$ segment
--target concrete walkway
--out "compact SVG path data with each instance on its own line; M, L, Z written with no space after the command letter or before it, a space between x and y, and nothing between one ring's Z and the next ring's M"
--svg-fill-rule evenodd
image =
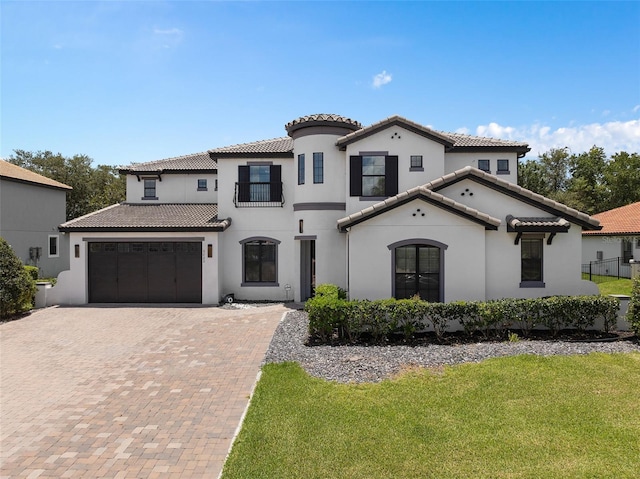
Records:
M0 325L0 478L169 478L217 478L255 383L260 365L276 326L287 309L281 305L238 310L203 307L56 307L38 311L23 319Z

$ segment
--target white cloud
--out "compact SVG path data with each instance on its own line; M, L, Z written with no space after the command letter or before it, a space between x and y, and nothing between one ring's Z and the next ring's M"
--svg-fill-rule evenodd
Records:
M638 105L637 105L631 110L635 113L639 111L640 111L640 104Z
M553 148L568 147L572 153L579 153L587 151L594 145L604 148L609 155L619 151L640 152L640 119L625 121L615 121L582 125L575 125L553 129L548 126L540 124L519 127L503 126L493 122L486 125L481 125L476 128L476 135L499 138L509 140L527 142L531 148L531 152L526 156L535 157Z
M176 35L181 36L183 32L180 29L176 28L164 29L154 28L153 32L156 34L161 35Z
M377 89L391 82L392 80L392 75L386 72L386 70L381 71L383 72L377 74L373 77L372 86Z

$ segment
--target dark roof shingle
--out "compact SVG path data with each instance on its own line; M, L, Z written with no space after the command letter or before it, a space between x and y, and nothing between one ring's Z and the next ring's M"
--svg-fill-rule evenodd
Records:
M127 167L120 167L120 172L125 173L160 173L170 171L191 171L198 170L203 171L210 170L214 173L217 169L217 164L215 160L211 158L208 152L202 152L159 160L143 163L135 163Z
M218 220L218 204L138 204L122 203L113 205L67 222L59 226L60 231L79 232L102 231L223 231L231 224L231 218Z

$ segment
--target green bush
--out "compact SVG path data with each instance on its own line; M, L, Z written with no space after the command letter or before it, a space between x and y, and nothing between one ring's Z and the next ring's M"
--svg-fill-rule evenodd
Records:
M562 329L571 329L581 333L594 326L596 320L603 319L603 328L607 333L617 321L618 302L615 298L604 296L553 296L545 298L521 299L507 299L484 301L456 301L448 303L428 303L417 298L398 300L393 299L377 300L359 300L347 301L344 297L344 291L334 285L324 285L318 286L315 296L306 303L305 309L309 314L309 334L324 343L335 339L356 342L366 333L376 344L388 341L391 335L401 335L407 341L417 333L432 327L437 338L443 339L446 331L460 324L469 337L479 332L486 338L506 336L508 329L520 329L524 337L528 337L535 326L545 326L555 338ZM636 306L637 323L640 330L640 306ZM640 303L640 293L636 293L636 301Z
M640 336L640 276L636 276L633 280L632 290L627 314L627 320L630 324L632 329L639 338Z
M31 279L20 259L15 254L4 238L0 238L0 317L6 318L14 314L26 311L32 308L32 300L36 291L35 281Z
M24 268L28 274L34 281L38 281L39 277L39 268L35 266L25 265Z

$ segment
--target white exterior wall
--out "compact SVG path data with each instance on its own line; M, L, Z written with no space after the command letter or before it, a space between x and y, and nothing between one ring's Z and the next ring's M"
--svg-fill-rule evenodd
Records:
M345 165L349 164L350 156L360 155L360 152L387 151L390 156L398 155L398 192L405 191L413 187L423 185L434 179L444 175L444 146L417 134L404 129L399 126L393 126L348 145L345 154ZM359 211L379 201L360 201L360 197L349 197L349 182L347 181L345 187L347 203L347 215ZM410 171L410 159L411 155L423 155L423 171ZM391 137L396 133L401 138Z
M490 173L497 176L501 179L517 184L517 174L518 162L517 153L513 152L490 152L486 153L482 152L454 152L445 154L445 169L444 174L448 174L468 166L478 168L478 159L486 159L490 160ZM497 173L497 159L509 159L509 174Z
M218 272L218 266L221 254L219 242L219 232L163 232L143 233L139 232L121 233L106 232L104 233L70 233L69 245L70 269L59 274L57 284L47 292L47 304L66 304L75 305L88 303L88 253L87 244L91 241L106 241L117 237L119 241L134 239L144 242L150 242L162 239L175 242L177 237L182 241L189 238L205 238L202 242L202 304L218 304L220 299ZM211 243L213 250L213 258L207 258L207 247ZM80 251L79 259L75 257L75 245L79 245Z
M139 181L135 175L127 175L127 183L126 187L127 191L126 200L129 203L148 204L161 203L218 203L218 195L214 185L219 175L211 173L180 173L178 174L163 174L160 180L156 178L156 194L157 200L143 200L144 192L144 179ZM197 191L198 179L207 179L207 191Z
M603 255L602 259L606 260L621 257L623 252L622 247L622 237L593 235L594 236L582 236L582 263L587 263L598 260L597 255L597 251L602 251ZM640 258L640 249L636 248L637 243L635 240L632 251L635 258Z
M296 267L293 212L292 199L294 195L292 179L295 173L292 158L274 159L236 159L227 158L218 160L218 174L224 181L219 181L219 218L232 217L232 225L221 234L221 246L223 250L220 261L220 295L234 294L236 299L245 300L290 300L299 294L299 277L295 276ZM285 200L283 207L248 207L236 208L233 202L235 185L238 180L238 166L262 162L282 166L283 193ZM242 241L252 237L266 237L280 242L277 248L277 272L278 286L242 286L243 278Z
M481 300L485 298L485 235L493 232L485 232L485 227L448 212L443 209L420 200L415 200L358 225L353 226L348 234L349 298L360 299L382 299L392 297L392 286L393 282L392 259L393 251L389 250L388 245L408 239L425 239L438 241L448 246L444 253L444 301L467 300ZM423 218L420 214L412 216L419 209L426 214Z
M322 134L302 136L294 141L294 157L293 161L295 165L292 170L293 176L287 179L294 188L293 203L324 202L345 202L346 182L348 163L343 152L339 151L335 144L338 136ZM324 184L313 184L313 152L322 152L324 156ZM305 154L305 181L304 185L298 185L298 154Z

